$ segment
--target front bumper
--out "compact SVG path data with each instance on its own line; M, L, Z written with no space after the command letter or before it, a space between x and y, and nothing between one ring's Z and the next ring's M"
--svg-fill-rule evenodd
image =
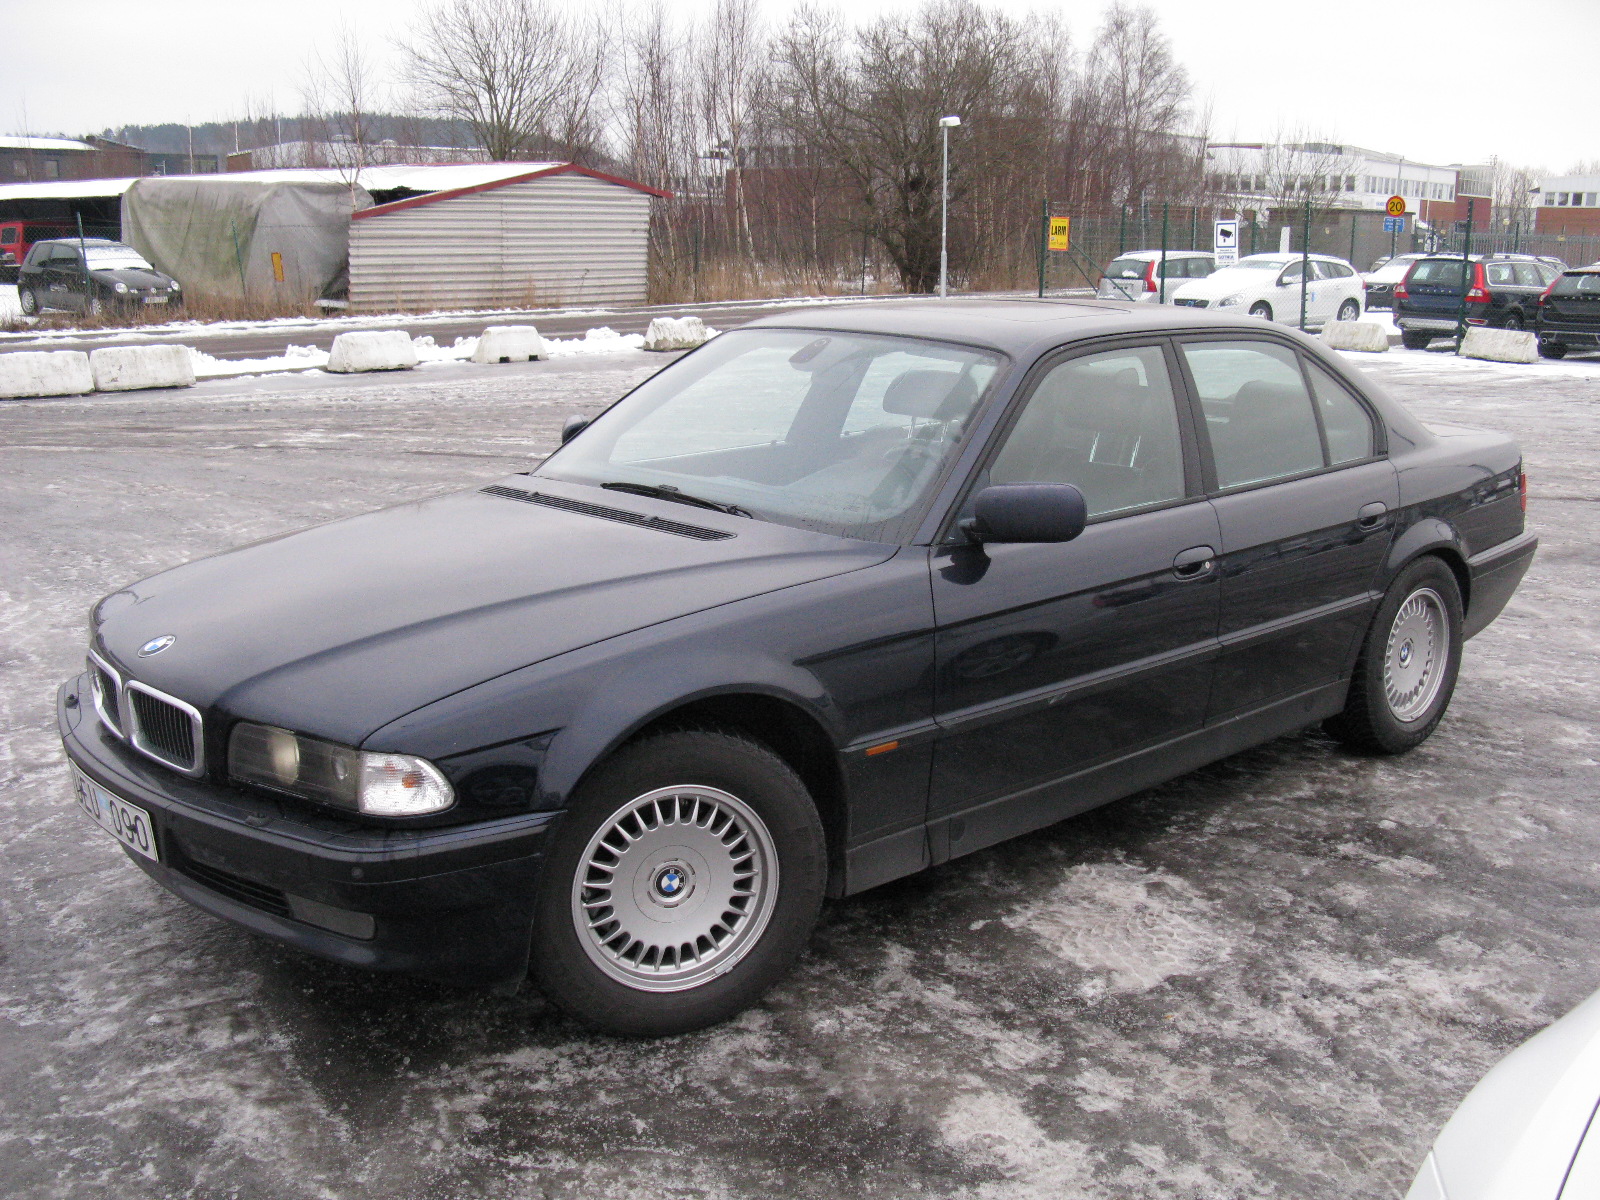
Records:
M57 696L58 726L70 762L100 787L149 812L161 858L159 864L131 854L130 858L165 888L199 908L277 941L349 965L482 986L511 985L527 972L537 871L556 813L532 813L453 827L417 829L375 827L312 813L290 803L178 775L134 753L105 731L96 715L86 673L62 685Z

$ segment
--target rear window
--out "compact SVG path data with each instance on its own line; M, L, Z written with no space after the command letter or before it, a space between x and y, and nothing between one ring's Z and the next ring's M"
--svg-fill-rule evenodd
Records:
M1418 262L1408 278L1408 286L1429 286L1447 288L1463 288L1463 262L1459 259L1437 259Z
M1149 264L1147 260L1129 257L1116 259L1107 267L1104 273L1106 278L1121 279L1142 279Z
M1559 279L1552 288L1551 295L1561 297L1591 297L1600 298L1600 273L1585 273L1583 274L1568 274Z

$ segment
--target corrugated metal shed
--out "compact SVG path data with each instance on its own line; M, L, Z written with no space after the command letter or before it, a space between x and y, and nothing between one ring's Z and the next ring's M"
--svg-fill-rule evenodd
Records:
M376 206L354 214L350 245L350 306L357 312L640 302L646 298L648 230L651 198L661 193L632 182L567 165L559 165L519 176Z

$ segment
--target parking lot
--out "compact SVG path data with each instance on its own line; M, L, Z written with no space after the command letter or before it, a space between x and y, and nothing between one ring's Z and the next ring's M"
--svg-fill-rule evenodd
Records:
M87 605L115 586L195 556L336 517L500 477L552 448L567 414L592 410L662 364L645 353L338 380L319 374L209 383L182 391L0 405L0 721L0 1193L29 1200L103 1192L123 1200L290 1200L700 1197L715 1200L941 1197L1338 1200L1400 1196L1441 1122L1494 1060L1600 986L1600 754L1595 522L1600 491L1600 358L1507 367L1411 350L1358 361L1424 419L1496 426L1522 439L1541 552L1507 613L1469 646L1452 710L1435 738L1399 760L1352 757L1315 731L1284 739L1085 816L831 906L799 971L757 1008L722 1028L649 1044L592 1036L528 992L509 998L357 973L298 956L194 911L147 880L73 805L52 716L55 685L82 666Z

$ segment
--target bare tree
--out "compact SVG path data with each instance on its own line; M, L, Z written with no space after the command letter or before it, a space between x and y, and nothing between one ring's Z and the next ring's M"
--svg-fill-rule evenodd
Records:
M1028 45L1020 22L965 0L932 0L910 15L888 15L852 31L835 15L809 8L799 10L775 40L775 96L780 124L790 138L826 159L851 186L863 230L883 247L908 291L929 292L938 278L939 252L940 148L939 117L960 114L965 124L951 155L950 190L953 209L965 207L975 182L987 172L1003 171L1006 159L1027 159L1045 126L1039 92L1031 86Z
M341 27L325 50L314 53L306 65L303 93L304 111L302 130L309 126L312 146L324 161L302 165L333 167L353 190L358 186L361 171L372 163L373 132L372 113L383 108L377 97L376 72L366 51L348 27Z
M732 205L738 247L741 253L753 250L745 182L746 152L757 109L763 98L766 84L765 53L757 0L716 0L702 37L699 86L704 125L714 153L727 165L728 198Z
M443 0L418 18L412 38L404 45L412 81L421 97L436 114L465 122L493 160L507 160L554 151L570 159L595 151L599 133L597 104L609 46L599 14L577 16L545 0Z
M1150 9L1115 0L1107 10L1089 57L1086 85L1096 91L1100 118L1107 126L1116 149L1117 190L1123 203L1136 203L1159 191L1161 167L1173 160L1174 136L1184 123L1191 91L1187 73L1172 57L1169 40L1161 33L1156 16Z

